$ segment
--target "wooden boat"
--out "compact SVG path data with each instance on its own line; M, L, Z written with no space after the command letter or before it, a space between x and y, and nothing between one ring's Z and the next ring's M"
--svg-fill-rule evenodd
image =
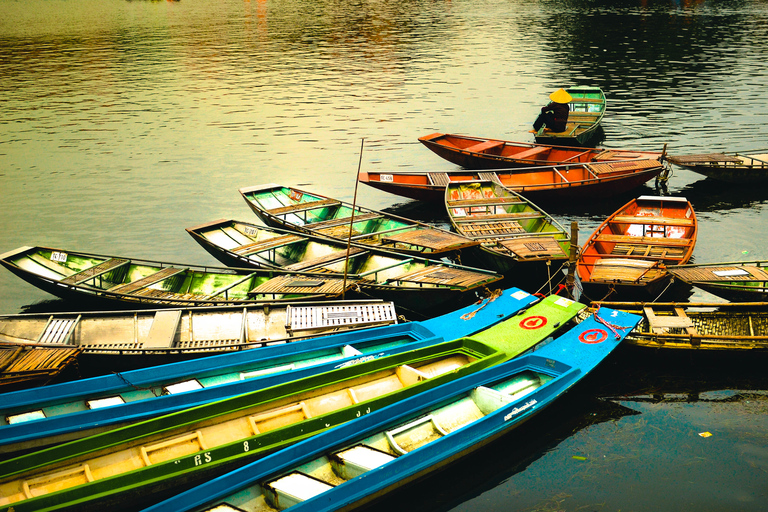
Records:
M216 258L226 265L242 267L273 268L292 271L329 272L346 275L357 283L361 292L368 296L394 301L399 308L410 311L438 310L448 303L455 303L472 292L500 280L503 276L487 270L476 269L446 262L397 253L359 244L349 245L338 240L305 233L299 233L232 220L219 220L187 229L191 236Z
M177 512L220 511L260 512L280 510L323 512L362 507L388 491L399 488L428 474L510 432L549 406L586 376L612 352L638 320L637 316L611 312L612 321L626 327L616 335L609 332L604 324L591 319L545 346L511 361L436 388L318 435L219 477L149 508L145 512L172 510Z
M89 311L0 315L0 343L65 350L79 349L82 353L79 357L81 375L89 376L179 361L221 353L251 349L277 343L290 342L336 332L397 323L397 315L394 303L374 300L344 301L322 301L266 304L255 306L222 306L106 311Z
M572 98L569 104L569 112L566 130L562 132L553 132L544 126L535 133L535 141L540 144L552 144L582 146L587 146L597 134L606 109L606 100L604 92L598 87L582 86L565 88Z
M768 261L762 260L680 265L667 268L669 272L674 278L691 285L695 286L712 294L733 302L757 302L768 301Z
M530 315L548 316L561 309L554 298L540 299L513 287L471 306L421 322L407 322L285 343L265 343L255 350L243 351L194 360L145 368L67 382L36 389L28 389L4 394L0 406L0 454L16 453L77 439L127 424L239 394L320 373L327 370L437 343L454 338L476 334L515 316L519 312L530 308Z
M614 161L624 161L654 159L664 160L666 151L658 152L594 148L580 148L576 147L539 144L473 137L456 134L433 133L419 138L420 142L439 156L466 169L507 169L519 167L535 167L570 164L598 163Z
M449 218L456 232L481 243L482 255L478 265L505 273L524 263L527 270L517 269L521 272L541 274L546 278L547 264L555 263L550 272L557 272L558 267L569 259L570 237L563 227L553 218L522 196L491 181L448 183L445 192L445 203Z
M642 320L626 337L627 342L635 346L664 349L677 349L703 351L765 351L768 347L768 302L744 303L658 303L602 302L601 306L618 309L640 315Z
M131 304L143 307L180 307L226 305L246 305L314 299L319 300L336 298L346 292L354 299L355 279L344 279L343 275L265 270L222 268L153 261L69 251L44 247L22 247L0 255L0 264L22 279L39 288L61 298L122 305Z
M57 377L68 368L76 364L80 349L74 347L61 350L50 348L36 347L5 343L0 338L0 392L4 393L21 386L42 385Z
M694 154L688 155L669 156L668 160L672 163L716 180L732 183L742 184L763 183L768 182L768 149L751 152Z
M357 206L314 193L274 184L267 184L258 186L242 188L239 191L252 211L268 226L288 229L346 241L350 239L359 244L387 249L402 253L436 259L454 255L479 244L454 233L401 217Z
M656 296L671 279L665 266L686 263L691 258L697 238L697 223L695 214L690 202L681 197L639 196L620 208L598 227L583 246L577 264L578 273L586 295L598 293L603 300L612 293L625 294L638 292L646 296Z
M464 181L491 180L534 201L597 200L610 197L630 191L667 172L665 165L657 159L640 159L625 161L568 164L500 170L465 170L411 171L406 170L379 172L359 171L359 181L374 188L413 199L428 201L444 201L444 188L448 183Z
M204 481L216 474L260 457L325 430L516 356L550 336L583 309L581 304L559 297L553 304L561 308L548 317L526 313L522 320L515 318L473 336L397 354L224 399L37 451L0 462L0 507L13 508L15 512L62 509L75 506L80 510L98 510L130 499L134 508L144 500L159 500L179 487Z

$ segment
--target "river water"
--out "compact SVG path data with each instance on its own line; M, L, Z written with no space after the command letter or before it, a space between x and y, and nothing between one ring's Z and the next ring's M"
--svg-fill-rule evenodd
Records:
M217 264L183 229L219 218L255 219L236 191L241 187L271 182L293 185L351 201L358 164L367 170L453 168L417 143L418 136L440 131L531 142L530 125L551 90L572 84L599 85L608 95L604 147L666 150L673 154L761 149L767 146L768 3L761 1L456 0L414 1L221 0L141 1L108 0L0 0L0 252L31 245L199 264ZM565 399L560 409L444 473L380 503L382 510L406 508L404 500L426 510L698 510L765 510L768 505L768 401L761 371L740 361L705 363L657 354L643 364L618 354L586 388L601 396L627 395L622 400L600 401L579 394ZM766 188L723 186L676 167L665 192L691 199L701 223L695 262L765 259ZM583 241L602 219L629 198L619 197L604 201L552 205L549 210L565 224L577 220ZM360 186L358 203L444 224L443 211ZM2 270L0 277L0 310L11 314L50 297ZM694 290L694 299L712 298Z

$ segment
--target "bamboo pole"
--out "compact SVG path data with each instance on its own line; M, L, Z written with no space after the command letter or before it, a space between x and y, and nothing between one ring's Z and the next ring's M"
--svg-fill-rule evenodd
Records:
M353 229L353 225L356 207L356 202L359 180L359 174L361 169L361 165L365 138L362 138L357 172L355 178L355 186L353 198L349 229L347 246L345 260L344 276L342 292L342 300L345 299L346 286L348 271L348 265L351 245L351 241Z

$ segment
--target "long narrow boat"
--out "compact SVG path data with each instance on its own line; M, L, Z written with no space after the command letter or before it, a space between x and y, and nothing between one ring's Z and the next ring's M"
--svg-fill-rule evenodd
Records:
M360 507L393 489L399 488L428 474L510 432L542 411L586 376L612 352L640 317L606 310L601 311L622 328L614 333L592 317L578 327L532 353L439 387L316 436L217 478L145 510L154 512L173 510L177 512L209 511L272 512L286 509L297 512L305 510L314 512L344 510Z
M353 298L357 283L352 279L345 280L343 275L265 270L222 268L155 261L69 251L44 247L22 247L0 255L0 264L22 279L39 288L61 298L122 305L131 304L143 307L178 307L228 305L245 305L314 299L319 300L336 298L346 292Z
M346 275L357 283L363 293L372 297L394 301L400 309L423 312L427 305L433 310L442 308L446 303L460 301L472 292L500 280L502 276L491 271L472 268L446 262L407 255L359 244L349 245L338 240L305 233L299 233L232 220L220 220L186 229L191 236L211 254L226 265L242 267L273 268L292 271L329 272Z
M63 509L96 510L130 500L134 508L144 501L162 499L182 486L191 485L331 428L425 391L517 356L548 337L562 325L560 319L572 317L583 308L580 304L561 298L562 309L552 318L531 314L519 321L515 319L470 337L389 356L199 406L30 453L0 463L0 506L13 508L15 512Z
M669 162L716 180L739 184L768 183L768 150L759 150L751 152L717 153L682 155L668 157Z
M659 152L594 148L583 148L509 141L454 134L433 133L425 136L419 137L419 141L436 154L448 161L467 169L507 169L519 167L538 167L552 165L583 163L594 163L648 159L664 159L665 151Z
M554 144L578 146L588 146L598 133L604 114L606 106L606 100L604 92L598 87L582 86L566 87L566 91L573 99L568 103L569 113L566 128L563 132L555 132L543 126L534 134L537 144Z
M478 265L505 273L514 268L519 273L532 274L547 279L547 269L551 267L550 272L555 273L560 265L568 260L570 248L570 237L563 227L553 218L524 197L491 181L448 183L445 193L445 203L449 218L456 232L481 243L482 255Z
M288 229L346 241L350 239L360 244L433 259L456 255L460 252L475 247L477 243L455 233L401 217L369 209L298 189L274 184L267 184L258 186L241 188L239 192L253 212L268 226Z
M676 279L730 301L739 302L757 302L768 301L768 260L754 260L752 261L724 262L714 263L681 265L668 268L669 273Z
M671 281L665 266L685 263L691 259L697 237L697 219L690 202L681 197L641 196L624 205L601 224L584 244L578 259L577 270L586 294L594 299L604 299L611 294L635 294L653 299Z
M4 343L0 337L0 392L4 393L22 386L28 386L45 384L58 376L67 369L75 365L81 349L74 347L70 347L62 350L58 349L11 344Z
M417 171L402 170L394 171L360 171L358 177L360 182L377 189L413 199L428 201L443 201L445 188L448 183L465 181L488 180L498 183L532 200L539 201L595 200L611 197L630 191L655 178L666 176L668 171L664 163L656 159L639 159L635 160L564 164L535 167L488 170L451 170Z
M394 303L373 300L347 301L322 301L266 304L257 306L219 306L130 310L29 313L0 316L0 344L67 350L77 349L80 374L85 377L173 362L221 353L251 349L277 343L291 342L336 332L397 323L397 315Z
M641 316L641 322L625 337L628 343L636 346L652 348L703 351L717 351L752 352L768 350L768 302L744 303L709 303L683 302L661 303L603 302L599 305L634 313Z
M540 299L512 287L481 302L422 322L408 322L287 343L268 344L257 349L209 357L205 359L157 366L57 384L41 389L29 389L4 394L0 407L0 453L5 454L35 449L95 434L109 429L242 393L319 373L331 366L347 365L484 331L530 308L530 315L549 317L562 310L568 312L564 318L557 315L557 322L566 323L572 311L556 297Z

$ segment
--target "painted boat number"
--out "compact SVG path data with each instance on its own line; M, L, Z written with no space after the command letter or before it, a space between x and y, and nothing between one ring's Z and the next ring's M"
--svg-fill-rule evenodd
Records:
M545 326L547 323L547 318L543 316L529 316L521 321L519 325L521 328L530 330L534 329L538 329Z
M51 253L51 255L50 260L53 261L58 262L62 262L62 263L67 261L67 254L63 252L55 251Z
M608 335L606 331L602 329L591 329L584 332L579 336L579 340L583 343L590 344L597 344L601 343L607 339Z
M393 182L393 175L389 174L381 174L380 177L380 181L383 182Z

